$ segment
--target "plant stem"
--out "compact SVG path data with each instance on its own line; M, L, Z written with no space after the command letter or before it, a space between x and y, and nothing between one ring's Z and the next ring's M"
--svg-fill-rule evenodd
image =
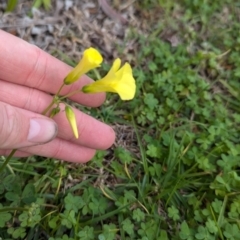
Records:
M60 93L65 84L63 83L57 92L54 96L52 101L49 105L42 113L42 115L46 115L47 113L56 102L55 103L55 98L58 97L58 96Z
M76 90L65 95L59 98L61 101L67 98L72 96L73 95L77 93L82 92L79 88L78 90Z
M27 211L28 209L29 208L19 207L4 207L0 209L0 212L17 211Z
M13 149L8 156L0 168L0 174L2 172L5 167L9 162L17 150L18 149Z
M65 85L64 83L63 83L56 94L54 95L57 96L60 94L60 93L62 89Z
M42 115L46 115L47 113L55 103L54 98L51 103L49 105L42 113Z

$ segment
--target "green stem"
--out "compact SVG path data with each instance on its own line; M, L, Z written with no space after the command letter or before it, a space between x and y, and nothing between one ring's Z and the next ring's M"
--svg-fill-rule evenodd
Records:
M78 90L80 89L73 91L69 93L68 94L63 96L59 98L60 100L61 101L65 99L66 98L70 97L75 94L80 92L83 90Z
M42 113L42 115L46 115L47 113L52 107L55 103L54 98L51 103L49 105Z
M63 83L56 94L54 95L57 96L60 94L60 93L62 89L65 85L64 83Z
M47 113L55 103L56 103L55 98L58 97L58 96L60 93L65 84L63 83L53 98L52 102L50 104L42 113L42 115L46 115Z
M98 70L97 69L93 69L93 71L97 79L100 80L101 78L101 77Z
M77 93L81 92L83 91L79 89L77 90L76 90L65 95L59 98L60 102L61 101L67 98L72 96L73 95Z
M17 150L18 149L13 149L8 156L0 168L0 174L2 172L5 167L9 162Z
M1 212L16 211L27 211L28 209L29 208L19 207L15 207L17 208L11 207L3 207L5 208L1 208L0 211Z

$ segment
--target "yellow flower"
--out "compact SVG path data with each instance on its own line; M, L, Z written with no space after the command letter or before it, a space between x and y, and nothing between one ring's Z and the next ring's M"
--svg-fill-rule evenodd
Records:
M64 82L67 85L71 84L78 80L80 77L81 76L89 71L94 68L99 67L103 60L103 59L101 55L96 49L93 48L89 48L84 51L82 59L80 61L76 67L65 77Z
M70 107L66 105L65 108L65 110L66 116L71 127L74 135L76 139L77 138L79 137L78 132L76 120L75 114L71 107Z
M114 61L113 65L107 75L103 78L97 81L83 87L82 90L85 93L109 92L111 92L118 93L122 100L128 100L133 99L134 95L135 95L136 87L135 80L132 75L132 71L131 66L127 63L126 62L122 68L120 68L121 62L119 58Z

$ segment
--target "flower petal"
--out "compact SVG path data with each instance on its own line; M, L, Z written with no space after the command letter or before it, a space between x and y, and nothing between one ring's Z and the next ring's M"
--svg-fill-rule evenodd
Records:
M121 81L117 81L115 85L114 83L115 86L112 86L115 90L120 96L122 100L129 100L133 99L134 96L136 91L136 87L135 80L132 75L132 71L131 67L128 63L124 63L126 64L115 74L120 77L121 77Z
M97 50L93 48L89 48L84 51L82 59L80 61L76 67L68 74L64 80L64 83L67 85L71 84L77 81L80 77L81 76L89 71L94 68L99 67L103 60L102 56L101 55Z
M136 90L136 87L135 80L132 75L132 71L131 66L127 63L121 68L119 69L121 63L121 59L116 59L113 64L113 65L107 75L103 78L91 84L87 85L82 88L82 91L85 93L109 92L113 92L118 93L122 100L129 100L133 98L135 94Z
M66 116L71 127L74 135L76 139L77 138L79 137L77 125L75 114L71 107L66 105L65 110Z

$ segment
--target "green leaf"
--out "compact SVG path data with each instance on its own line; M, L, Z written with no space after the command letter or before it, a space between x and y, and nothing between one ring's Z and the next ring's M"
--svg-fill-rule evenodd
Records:
M144 102L148 107L151 111L152 110L156 107L158 106L158 101L154 96L152 93L149 93L145 95L144 98Z
M116 232L119 230L115 227L117 226L113 224L106 225L105 223L103 226L103 231L102 233L98 235L98 239L101 240L113 240L117 239L115 238L116 236Z
M8 200L13 202L18 201L20 201L20 197L17 193L11 192L7 192L5 195L6 199L8 199Z
M62 225L68 227L66 228L71 229L74 224L75 226L76 222L75 212L74 210L70 210L70 211L65 210L63 214L60 214L60 215L62 218L61 223Z
M26 211L22 212L19 216L19 221L21 221L21 227L26 227L28 225L28 221L29 217L28 212L24 212Z
M134 226L130 220L129 218L125 219L121 224L122 226L124 231L131 236L132 235L134 234Z
M137 221L138 222L143 221L145 218L145 213L138 208L134 210L133 213L133 219Z
M208 229L203 227L204 226L199 226L198 229L198 233L195 234L196 239L205 240L215 240L215 237L208 232Z
M127 164L131 163L133 158L130 152L125 149L121 147L117 147L114 152L116 157L118 157L123 163L127 163Z
M169 240L167 232L164 230L160 230L160 237L157 239L162 240Z
M10 234L11 234L14 239L23 239L26 235L26 229L21 227L15 228L11 227L6 231Z
M52 218L51 219L48 223L50 228L55 229L57 227L57 223L59 220L59 216L56 216Z
M93 198L91 202L88 204L89 208L90 209L91 209L93 214L95 215L100 214L104 214L108 207L108 203L106 199L102 197L98 199L97 198Z
M45 9L48 10L52 9L51 8L51 0L43 0L43 4Z
M206 208L202 210L202 214L205 216L210 216L211 215L211 211L210 213L209 209Z
M119 177L124 177L125 175L125 174L122 169L123 169L123 164L116 161L112 161L110 165L114 172L114 176L115 175Z
M179 235L181 239L186 240L194 240L194 234L192 230L191 231L186 221L185 221L183 222L182 222Z
M156 221L152 220L150 220L148 221L146 223L144 222L141 223L141 228L137 231L139 235L143 237L147 237L147 239L156 239L156 234L158 231L159 226L157 225Z
M66 228L71 229L72 228L72 224L71 221L70 221L66 218L65 218L61 220L61 225L66 226Z
M78 211L78 210L82 208L86 203L84 202L82 197L78 196L74 196L70 193L69 192L65 198L64 197L65 209L68 210L73 210L76 214Z
M206 226L209 232L213 234L216 234L218 232L218 228L216 223L212 220L208 218L207 223L206 221Z
M240 201L239 197L238 197L234 199L230 206L230 212L228 212L229 217L232 218L237 218L235 219L239 218L240 214Z
M155 157L155 158L159 156L160 155L159 148L153 144L148 144L147 146L148 150L146 151L147 155L151 157Z
M21 221L21 227L26 227L26 226L34 228L33 227L40 222L41 218L40 208L38 204L33 203L30 208L26 211L22 212L19 216L19 221Z
M6 212L0 212L0 228L3 228L7 222L11 219L12 215L10 213Z
M225 231L223 232L224 236L228 238L230 240L239 240L240 238L240 230L238 226L236 225L238 224L233 224L227 223L225 227Z
M35 0L33 4L34 9L35 8L38 8L43 4L43 0Z
M94 228L93 227L85 226L82 230L78 232L78 238L79 236L81 240L91 240L95 239L94 230Z
M216 213L220 213L220 212L222 208L223 202L221 200L217 199L216 199L211 203L213 204L211 204L213 208Z
M34 184L30 183L26 185L23 191L22 196L22 200L25 204L29 204L36 201L36 195L35 188Z
M75 240L75 239L68 236L69 235L64 234L61 240Z
M18 0L8 0L7 5L6 12L12 12L14 10L18 3Z
M168 216L174 220L175 221L179 220L180 219L179 212L179 211L176 207L172 206L173 207L169 207L168 210Z
M3 184L6 190L8 191L12 191L13 187L13 184L16 179L17 178L13 175L10 175L6 176L3 180Z
M162 172L162 166L159 164L154 162L153 164L154 165L149 167L149 171L151 174L151 176L156 177L160 177Z
M194 217L195 220L199 222L203 222L203 217L200 210L195 210L194 213L195 216Z
M147 111L147 112L146 116L148 120L153 122L156 118L156 112L155 112L151 110Z
M157 65L152 61L148 63L148 66L151 71L154 72L157 70Z

